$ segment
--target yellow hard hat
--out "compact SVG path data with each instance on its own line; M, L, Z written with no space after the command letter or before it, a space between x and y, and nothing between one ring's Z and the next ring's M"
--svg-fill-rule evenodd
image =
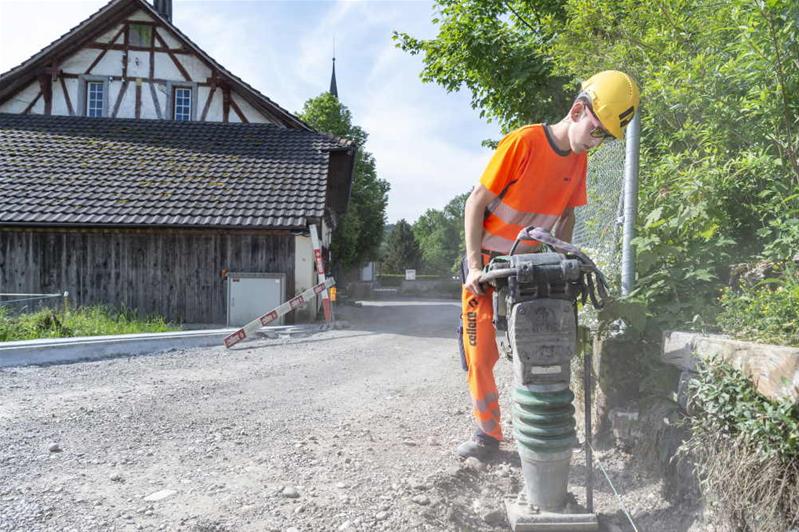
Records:
M593 112L608 132L618 139L623 137L623 129L633 118L638 109L640 101L640 91L638 85L632 77L622 72L614 70L608 70L597 73L582 83L582 93L588 96Z

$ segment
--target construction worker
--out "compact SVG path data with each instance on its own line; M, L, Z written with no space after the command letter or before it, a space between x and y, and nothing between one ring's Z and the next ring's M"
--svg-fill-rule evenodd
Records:
M624 128L632 119L639 106L639 87L628 74L612 70L598 73L584 82L567 115L559 123L529 125L513 131L501 140L480 181L473 189L465 205L466 257L464 261L462 300L462 361L468 373L468 382L477 428L475 435L457 448L458 456L486 459L496 452L503 437L500 420L499 398L493 372L499 355L493 323L492 289L478 283L483 267L494 256L508 254L520 230L531 225L547 229L561 240L570 241L574 224L574 208L587 203L586 187L587 151L599 145L607 138L622 138ZM537 243L521 242L515 253L531 252Z

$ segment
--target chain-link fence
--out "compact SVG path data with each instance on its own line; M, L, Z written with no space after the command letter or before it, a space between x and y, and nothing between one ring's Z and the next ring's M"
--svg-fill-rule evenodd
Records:
M44 308L53 308L66 310L68 305L68 292L48 294L34 293L0 293L0 315L14 315L35 312Z
M572 241L591 257L604 273L611 287L611 295L618 296L620 287L622 227L621 222L623 216L625 143L622 139L618 141L607 141L590 154L587 180L588 204L576 209L576 222Z

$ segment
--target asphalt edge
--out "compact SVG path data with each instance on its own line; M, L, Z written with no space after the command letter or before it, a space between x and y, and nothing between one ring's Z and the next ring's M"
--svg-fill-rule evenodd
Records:
M202 329L156 333L40 339L20 341L0 342L0 368L34 365L45 365L104 359L125 356L133 356L153 354L176 350L203 347L223 347L225 338L239 328L224 328L222 329ZM261 327L255 336L266 339L302 337L333 328L349 328L347 321L338 321L333 324L315 323Z

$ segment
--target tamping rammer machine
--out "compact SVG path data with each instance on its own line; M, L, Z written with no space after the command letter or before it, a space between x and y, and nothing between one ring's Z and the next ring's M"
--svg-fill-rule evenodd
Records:
M509 521L514 531L579 531L598 530L598 522L593 510L591 478L587 479L587 513L568 513L574 510L568 503L567 485L573 448L577 445L574 396L570 389L571 363L577 349L577 301L590 299L594 306L600 306L596 293L604 300L607 293L604 277L591 260L572 245L557 239L545 230L529 227L521 231L509 255L493 258L480 280L494 286L494 320L498 333L504 332L503 349L512 356L513 365L512 420L526 488L517 499L505 501ZM586 420L585 446L589 478L592 474L590 438L590 358L585 372ZM514 254L519 242L533 239L549 250L545 252Z

